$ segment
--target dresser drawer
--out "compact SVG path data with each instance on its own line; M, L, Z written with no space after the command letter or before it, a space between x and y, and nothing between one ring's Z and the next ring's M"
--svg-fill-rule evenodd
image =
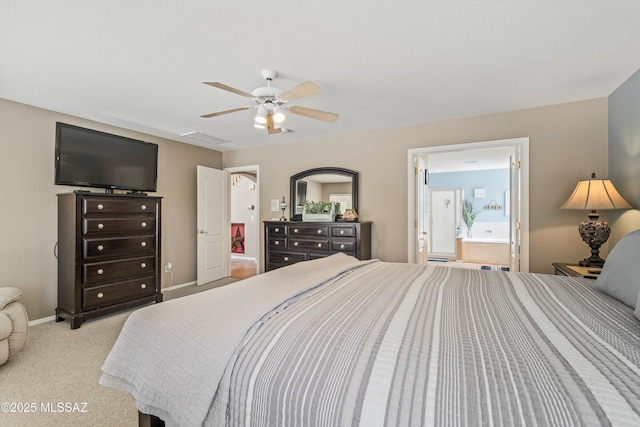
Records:
M329 243L328 239L319 239L311 240L295 239L291 238L289 244L289 249L312 250L317 251L329 251Z
M355 237L356 235L356 231L355 227L351 226L334 226L331 230L331 236L334 237Z
M135 299L155 295L155 276L150 276L144 278L94 287L83 290L83 307L85 310L98 308Z
M306 260L306 255L303 253L279 252L269 252L269 262L274 264L278 264L287 265Z
M151 217L129 218L120 218L116 219L106 218L84 218L82 222L83 223L82 230L83 234L95 233L100 234L122 234L145 233L154 232L155 228L155 219L152 215Z
M155 262L154 257L146 257L142 258L137 258L96 263L83 264L83 288L87 288L98 285L130 279L147 276L155 274Z
M155 253L155 235L146 235L144 236L114 238L105 238L83 239L83 257L90 262L92 258L117 257L127 256L128 257L137 257Z
M271 238L270 236L269 241L269 248L272 249L282 249L287 248L288 240L289 239L283 238Z
M303 236L307 237L312 236L320 236L324 237L329 236L329 231L328 233L329 227L327 226L311 226L297 225L295 226L291 225L289 231L289 237L299 236Z
M83 214L116 213L120 214L135 213L148 213L155 214L156 208L155 201L152 199L146 199L142 197L138 198L113 198L87 197L83 199L82 210Z
M287 225L282 224L282 225L278 224L280 225L269 225L267 228L267 232L269 236L279 237L288 235L287 234Z
M332 251L343 252L355 252L356 250L356 244L355 240L350 240L346 239L348 240L332 240L331 245L331 249Z

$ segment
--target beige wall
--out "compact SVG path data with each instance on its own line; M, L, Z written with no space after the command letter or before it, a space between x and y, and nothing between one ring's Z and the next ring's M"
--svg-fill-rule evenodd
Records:
M602 176L607 175L607 98L601 98L579 102L389 129L227 152L223 153L224 167L260 164L260 199L262 220L271 219L270 200L289 196L289 176L306 169L325 166L345 167L360 172L359 214L362 220L373 221L373 256L386 261L407 262L407 149L521 137L530 137L530 271L553 273L551 262L575 262L590 255L589 249L579 237L577 225L587 217L585 211L568 211L559 209L569 196L578 180L588 178L593 171ZM604 247L601 255L606 255L607 251ZM261 269L265 265L261 257Z
M530 138L530 270L536 272L552 272L551 262L572 262L588 256L588 249L578 235L577 226L586 216L585 212L559 210L578 180L588 177L591 172L607 176L607 98L412 126L222 153L0 99L0 180L0 266L2 273L0 286L18 286L24 291L23 301L32 320L54 315L57 296L57 265L53 250L57 239L57 210L55 194L74 190L70 187L53 185L54 167L55 121L60 121L157 143L160 147L159 164L158 195L163 196L162 265L169 261L174 265L174 285L189 282L196 279L195 248L195 165L200 164L215 168L251 165L260 165L260 200L262 221L278 215L270 213L270 200L289 196L289 177L302 170L323 166L343 167L360 171L360 214L363 220L373 220L373 256L389 261L407 261L407 149L526 136ZM162 272L163 288L169 285L170 275Z
M221 169L222 156L219 152L156 137L0 99L0 272L0 286L15 286L23 290L22 302L26 307L31 320L53 316L57 303L57 261L53 253L57 239L57 193L72 191L73 187L54 185L55 122L59 121L156 143L159 149L158 195L164 197L162 209L162 266L169 260L174 264L174 285L196 280L196 164ZM170 276L162 270L162 287L169 285Z

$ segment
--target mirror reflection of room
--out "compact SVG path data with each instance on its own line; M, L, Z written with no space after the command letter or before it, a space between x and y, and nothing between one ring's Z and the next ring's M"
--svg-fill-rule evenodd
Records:
M348 208L357 211L357 199L358 173L352 170L330 167L321 167L300 172L290 178L291 221L301 221L305 203L317 203L321 202L331 204L335 207L335 219L340 220Z

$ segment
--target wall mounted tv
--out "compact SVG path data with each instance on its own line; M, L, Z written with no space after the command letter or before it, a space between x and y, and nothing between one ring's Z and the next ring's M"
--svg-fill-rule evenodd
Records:
M157 187L157 164L158 146L155 144L58 122L56 122L55 168L55 184L84 187L105 188L107 193L111 193L114 189L129 190L133 192L155 192Z

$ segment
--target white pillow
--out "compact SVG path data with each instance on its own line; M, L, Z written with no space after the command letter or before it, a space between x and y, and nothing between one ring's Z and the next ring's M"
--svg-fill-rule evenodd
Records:
M628 234L620 240L609 254L603 267L603 269L596 281L596 287L605 293L617 299L634 308L638 307L638 300L640 292L640 230L636 230Z

